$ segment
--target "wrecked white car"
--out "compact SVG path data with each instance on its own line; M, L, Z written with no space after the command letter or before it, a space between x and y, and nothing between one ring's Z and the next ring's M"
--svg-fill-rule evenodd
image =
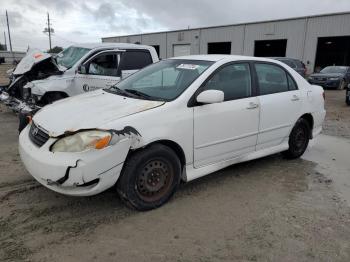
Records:
M281 152L288 158L296 158L301 156L307 148L309 140L315 138L321 131L325 115L323 89L317 86L312 86L295 71L282 63L272 60L252 57L203 55L168 59L154 64L134 74L111 88L97 91L59 101L40 110L19 136L19 149L21 158L29 173L39 182L50 189L60 193L75 196L87 196L97 194L115 185L121 198L131 206L139 210L147 210L161 206L173 195L181 181L190 181L239 162L246 161Z

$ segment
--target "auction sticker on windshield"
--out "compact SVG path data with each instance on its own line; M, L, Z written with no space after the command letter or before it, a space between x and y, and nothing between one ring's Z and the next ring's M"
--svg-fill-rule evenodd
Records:
M199 66L198 65L190 64L179 64L181 65L177 66L177 69L181 69L194 70L198 69Z

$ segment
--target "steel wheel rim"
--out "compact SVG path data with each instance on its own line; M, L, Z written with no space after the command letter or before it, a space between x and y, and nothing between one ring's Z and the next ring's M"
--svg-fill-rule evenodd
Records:
M139 196L143 201L150 202L158 201L165 196L168 192L170 188L174 178L174 173L172 168L169 162L163 159L155 159L147 162L141 169L141 171L137 178L136 182L136 186L137 192Z

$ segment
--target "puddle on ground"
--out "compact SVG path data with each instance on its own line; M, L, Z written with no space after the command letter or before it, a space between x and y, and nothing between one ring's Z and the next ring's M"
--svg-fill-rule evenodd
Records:
M330 182L332 183L335 189L346 201L348 206L350 206L350 140L342 138L324 135L319 135L315 140L304 155L303 159L314 162L316 165L315 170L321 173L331 180Z

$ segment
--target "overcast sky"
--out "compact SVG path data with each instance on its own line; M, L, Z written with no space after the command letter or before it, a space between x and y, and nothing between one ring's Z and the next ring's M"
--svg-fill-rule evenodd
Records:
M178 29L192 27L197 27L256 21L328 13L350 11L350 0L210 0L1 0L0 13L0 43L4 42L3 30L7 32L6 27L5 10L7 9L9 14L13 46L15 50L26 50L27 46L48 49L48 38L42 31L46 26L47 12L49 12L55 32L53 39L53 46L57 45L65 47L77 42L100 42L102 37Z

